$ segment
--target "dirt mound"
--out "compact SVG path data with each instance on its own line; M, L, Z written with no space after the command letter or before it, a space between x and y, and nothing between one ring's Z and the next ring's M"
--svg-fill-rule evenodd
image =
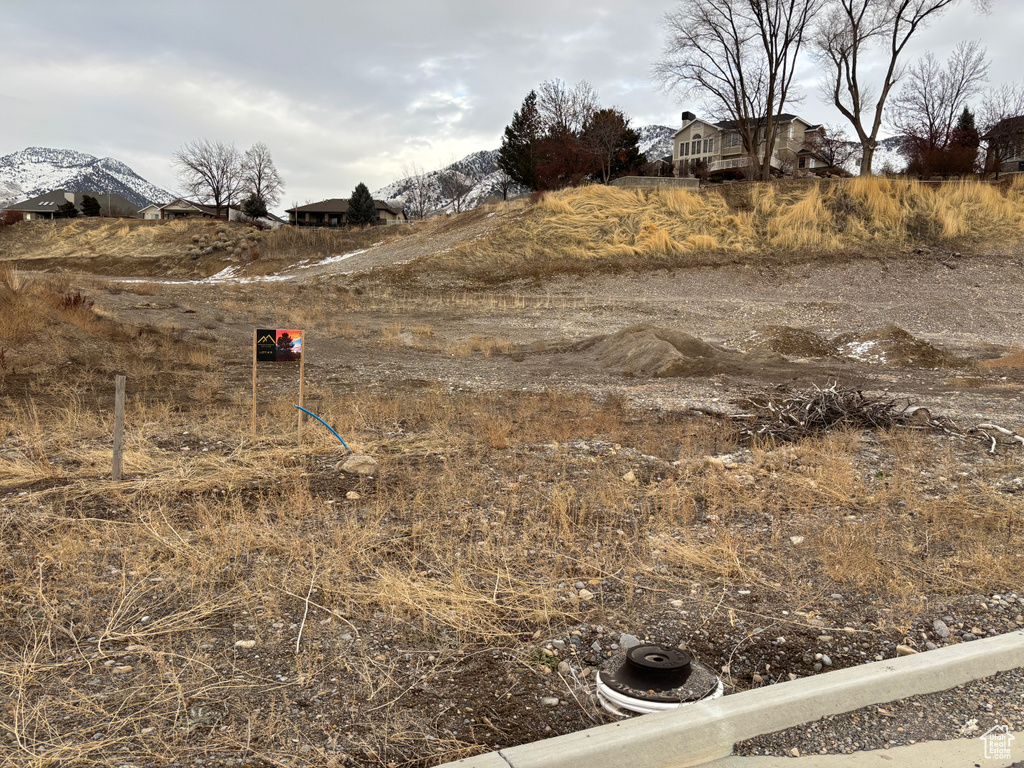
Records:
M1024 368L1024 350L1020 350L1009 354L999 358L982 361L978 363L978 367L984 369L1020 369Z
M766 359L764 355L749 355L715 346L689 334L651 325L635 325L609 335L596 336L572 346L570 351L589 354L602 366L625 375L648 377L700 376L721 373L736 373L748 368L755 360Z
M836 345L832 342L807 329L770 325L757 328L740 346L746 351L757 350L769 351L792 357L830 357L839 355Z
M881 329L862 333L847 333L831 339L840 354L858 361L871 364L905 367L934 368L962 368L971 365L968 360L944 351L916 337L895 325Z

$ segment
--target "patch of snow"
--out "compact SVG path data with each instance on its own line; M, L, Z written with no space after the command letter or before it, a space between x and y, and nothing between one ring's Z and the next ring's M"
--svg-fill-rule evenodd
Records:
M843 355L862 362L876 364L883 364L887 362L887 358L884 349L880 349L878 341L868 341L864 342L851 342L844 344L839 347L839 351Z

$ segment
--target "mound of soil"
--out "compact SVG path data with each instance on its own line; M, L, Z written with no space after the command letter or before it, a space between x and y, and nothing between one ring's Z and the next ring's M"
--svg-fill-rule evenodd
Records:
M999 358L982 361L978 363L978 367L984 369L1007 369L1020 369L1024 368L1024 350L1020 350L1009 354Z
M628 376L655 377L701 376L721 373L740 373L748 370L755 360L775 359L775 356L749 355L715 346L689 334L661 327L642 324L629 327L613 334L593 337L572 346L571 351L590 355L603 367Z
M839 354L836 344L807 329L770 325L757 328L741 345L745 351L760 350L773 352L791 357L831 357Z
M935 368L961 368L970 366L970 361L942 350L916 337L895 325L881 329L862 333L849 333L835 337L832 341L840 354L855 360L866 363L902 367Z

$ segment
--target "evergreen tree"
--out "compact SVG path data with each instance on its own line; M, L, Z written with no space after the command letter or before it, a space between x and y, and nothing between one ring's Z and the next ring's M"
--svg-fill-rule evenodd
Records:
M242 203L242 211L245 216L253 220L267 217L268 213L266 201L255 193L251 193Z
M378 219L375 205L371 195L366 185L360 182L354 190L348 204L347 223L351 225L359 225L368 224Z
M81 205L83 215L87 217L98 217L101 213L101 207L99 201L94 196L88 195L83 195Z
M974 115L966 106L960 116L951 134L948 152L948 172L955 175L966 175L974 172L978 163L978 151L981 143L980 134L977 128Z
M73 202L69 201L57 207L55 214L55 218L74 218L78 216L78 211Z
M539 188L537 169L537 148L542 136L541 118L537 106L537 94L532 89L524 100L520 109L514 113L512 121L505 129L499 153L498 166L516 183L534 190Z

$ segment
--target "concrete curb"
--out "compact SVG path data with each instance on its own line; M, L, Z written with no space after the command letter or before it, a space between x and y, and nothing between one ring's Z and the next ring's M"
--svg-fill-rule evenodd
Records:
M645 768L686 768L731 755L734 743L815 720L824 716L856 710L862 707L944 690L1000 672L1024 666L1024 630L885 661L871 663L752 690L716 700L695 703L679 709L647 715L445 764L442 768L609 768L640 764Z

